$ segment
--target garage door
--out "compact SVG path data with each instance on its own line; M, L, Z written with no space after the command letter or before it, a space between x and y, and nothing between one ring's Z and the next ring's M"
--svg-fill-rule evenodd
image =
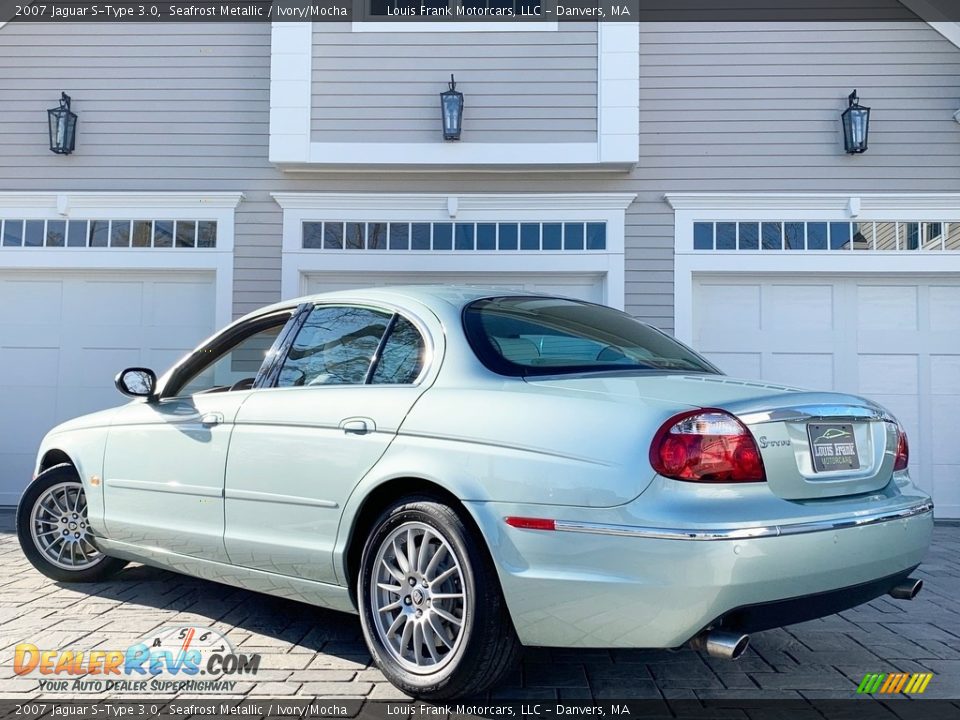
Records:
M404 273L365 273L307 274L305 283L306 293L313 293L388 285L433 284L451 284L492 286L510 291L527 290L565 296L600 303L604 300L603 275L584 273L504 273L492 274L408 272Z
M125 272L93 273L0 271L0 396L3 400L0 415L0 504L15 504L31 473L37 447L44 433L57 422L124 402L112 384L116 372L127 366L142 365L162 371L214 330L214 287L212 275L197 273L147 273Z
M960 396L960 282L956 278L926 279L792 277L788 279L702 276L696 279L694 293L694 345L728 374L817 389L834 389L866 396L889 408L904 424L911 442L911 473L916 482L934 497L938 517L960 517L960 444L956 439L956 409Z

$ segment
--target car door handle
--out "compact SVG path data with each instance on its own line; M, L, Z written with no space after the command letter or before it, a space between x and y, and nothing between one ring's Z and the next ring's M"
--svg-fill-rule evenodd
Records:
M375 431L376 427L374 421L369 418L355 418L346 418L340 422L339 427L347 434L352 434L363 435Z
M209 412L201 416L200 421L204 427L211 427L219 424L223 422L224 418L223 414L218 412Z

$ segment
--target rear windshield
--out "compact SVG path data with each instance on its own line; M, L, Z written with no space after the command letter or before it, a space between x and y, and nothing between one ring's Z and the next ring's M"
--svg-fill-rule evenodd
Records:
M625 313L603 306L567 299L535 297L503 297L475 301L465 308L463 318L465 332L471 347L486 367L499 374L519 376L631 370L718 373L717 369L697 354L658 330L637 321Z

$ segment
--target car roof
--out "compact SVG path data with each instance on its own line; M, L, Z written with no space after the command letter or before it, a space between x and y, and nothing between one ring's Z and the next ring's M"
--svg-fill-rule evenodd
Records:
M443 301L457 308L474 300L487 297L525 295L535 296L544 294L492 285L460 285L438 284L421 284L419 285L405 285L383 286L322 293L298 298L301 303L320 299L327 300L338 297L352 297L363 296L372 299L413 299L429 306L432 301Z
M240 319L241 320L301 304L323 301L327 302L341 299L353 302L360 300L380 301L402 304L413 300L429 307L439 302L446 303L454 308L460 308L472 301L482 298L512 296L551 297L548 294L515 289L492 285L458 285L440 284L430 285L413 285L380 286L311 294L283 301L257 310Z

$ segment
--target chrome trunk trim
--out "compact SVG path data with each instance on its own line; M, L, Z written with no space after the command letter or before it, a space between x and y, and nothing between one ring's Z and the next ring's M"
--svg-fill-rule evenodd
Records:
M833 421L840 420L865 420L884 421L896 424L896 419L881 408L862 405L840 404L815 404L792 406L738 414L741 421L748 425L776 422L803 422L828 419Z
M833 531L905 519L933 512L933 501L924 501L899 510L842 517L836 519L754 527L693 529L646 527L560 520L555 521L555 531L656 539L701 541L724 540L738 540Z

